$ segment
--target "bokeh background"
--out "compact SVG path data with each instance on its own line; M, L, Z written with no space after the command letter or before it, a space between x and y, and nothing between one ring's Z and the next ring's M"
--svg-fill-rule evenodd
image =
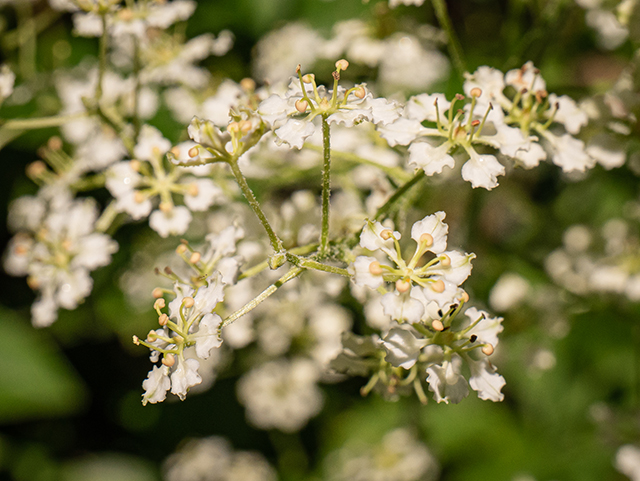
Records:
M421 404L413 397L390 403L373 394L363 399L358 392L366 380L359 378L324 386L325 408L298 434L258 430L248 424L234 388L241 368L233 364L209 390L181 401L141 406L141 383L150 368L146 350L132 345L131 336L155 327L153 310L136 310L122 293L118 281L128 268L133 250L148 244L153 236L146 225L126 225L115 234L120 248L111 265L95 272L93 294L75 311L63 311L52 327L36 331L30 324L29 307L35 297L23 279L0 274L0 478L19 481L162 480L162 462L187 439L223 435L236 449L260 451L284 480L327 479L327 456L352 439L379 439L397 426L410 426L439 462L438 479L450 481L521 479L595 481L628 479L613 467L619 446L640 442L640 305L617 293L573 293L550 277L547 256L563 244L566 229L578 223L593 233L594 256L602 255L610 219L622 219L627 227L624 261L640 268L638 184L640 169L637 124L629 135L629 162L611 171L598 166L579 178L565 177L556 166L545 164L532 171L514 170L491 192L433 182L420 195L419 203L430 213L444 208L453 221L452 242L477 255L472 276L465 285L479 305L489 306L492 289L504 273L514 273L528 281L528 291L519 302L493 311L505 318L497 366L507 381L504 403L483 402L471 396L458 405ZM541 69L549 91L579 99L607 93L625 69L635 73L637 30L617 48L607 51L585 19L585 9L571 0L460 0L446 4L469 71L486 64L506 71L530 60ZM186 37L229 29L236 38L231 52L202 62L217 77L238 80L254 75L258 41L268 33L291 22L302 22L327 36L336 22L357 17L377 25L380 34L438 24L431 3L389 9L386 2L350 0L201 0L186 27ZM69 68L98 53L98 40L74 37L70 15L50 10L43 0L34 4L36 13L53 15L48 26L37 38L37 76L30 80L38 94L22 105L4 105L0 113L4 119L54 113L57 105L50 74L54 69ZM27 165L38 158L37 149L58 131L52 128L25 133L12 141L0 152L0 217L5 218L10 200L37 190L24 173ZM17 22L12 5L0 1L0 54L9 62L17 54L10 36ZM185 133L162 107L152 122L170 138ZM462 79L453 71L430 90L451 95L461 91ZM352 72L354 81L376 76L375 69ZM315 71L327 77L332 65L319 62ZM11 235L2 221L0 235L5 246Z

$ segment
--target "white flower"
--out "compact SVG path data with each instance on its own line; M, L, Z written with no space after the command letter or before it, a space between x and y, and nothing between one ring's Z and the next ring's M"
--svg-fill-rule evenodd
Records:
M220 347L222 342L218 336L218 329L222 321L219 315L208 313L203 316L198 325L198 330L190 335L190 338L195 339L195 347L197 356L202 359L206 359L209 357L211 349Z
M181 235L187 230L192 218L191 214L187 208L183 206L174 206L172 209L166 212L159 210L154 211L149 218L149 226L153 229L162 237L167 237L170 235Z
M441 173L445 167L453 168L455 164L453 157L447 153L454 146L448 141L434 147L430 142L418 142L412 143L409 147L409 164L413 164L423 169L426 175L430 176Z
M492 308L499 312L504 312L521 303L526 297L530 291L531 287L528 281L519 275L514 273L504 273L494 285L489 296L489 302Z
M143 381L142 386L145 391L142 402L144 406L149 402L153 404L164 401L167 393L171 386L171 382L168 376L168 372L169 368L163 365L161 366L154 366L152 370L149 373L147 379Z
M303 120L289 118L283 126L275 130L279 145L283 142L297 149L301 149L306 139L315 133L315 128L313 123Z
M419 322L425 311L424 304L417 297L414 290L421 290L417 287L413 287L411 291L413 295L406 293L401 294L396 291L387 293L383 295L380 301L383 307L384 314L400 322L404 321L410 323Z
M411 230L411 237L417 244L421 243L424 235L427 234L431 236L429 243L424 249L437 255L445 251L447 246L447 240L448 226L443 221L446 215L444 211L439 211L420 220L414 223Z
M586 169L591 168L595 165L596 161L589 156L585 151L585 144L580 140L576 139L569 134L565 134L559 137L555 136L548 132L545 136L550 142L554 150L552 159L553 163L561 167L564 172L571 172L575 171L584 172Z
M388 333L382 340L382 345L387 353L385 360L394 366L409 369L415 364L422 348L430 342L426 339L420 339L416 337L415 330L399 326L391 328Z
M546 84L540 74L538 69L534 67L533 63L529 61L521 68L508 71L505 75L505 83L512 86L519 91L523 91L525 90L531 92L544 91L546 88Z
M427 381L429 384L429 390L434 393L434 398L438 403L443 402L447 403L451 402L457 404L468 395L469 391L467 382L460 372L462 364L462 359L457 355L453 355L451 361L446 360L440 365L435 364L427 368Z
M469 319L468 326L476 322L475 326L466 333L470 336L476 336L479 343L486 343L491 344L494 348L498 343L498 334L503 331L502 318L491 318L487 312L479 310L474 307L471 307L466 310L465 314ZM476 323L480 318L480 321Z
M473 188L482 187L488 190L492 189L498 185L497 176L505 174L505 168L497 160L495 156L486 154L482 155L477 153L472 148L469 151L470 158L463 166L461 172L463 179L471 183Z
M322 408L322 395L316 384L319 374L316 364L306 359L298 358L291 361L281 359L263 364L246 373L237 384L238 396L240 401L247 408L247 416L252 423L262 429L276 428L286 432L294 432L303 427L311 417L315 416Z
M549 104L554 107L557 105L557 109L554 116L554 120L563 124L566 130L571 134L577 134L583 126L587 124L589 119L586 112L579 108L575 101L566 95L558 96L553 93L549 95ZM553 108L548 112L553 112Z
M0 104L5 99L10 96L13 91L14 84L15 80L15 75L7 65L4 64L0 66Z
M362 256L358 256L353 264L353 268L354 282L358 285L366 286L375 289L383 285L382 269L378 260L372 257Z
M203 380L197 372L200 364L198 360L194 359L185 359L181 356L177 356L176 364L170 376L171 382L171 392L182 400L184 400L190 387L194 386L200 383Z
M631 481L640 481L640 448L634 445L628 444L620 447L616 453L615 462L615 468L624 475L630 478Z
M465 356L467 362L470 368L471 374L469 381L469 386L478 393L478 397L483 400L490 400L498 403L504 399L504 395L500 392L502 388L506 383L503 377L496 372L496 368L486 358L476 361L469 356Z

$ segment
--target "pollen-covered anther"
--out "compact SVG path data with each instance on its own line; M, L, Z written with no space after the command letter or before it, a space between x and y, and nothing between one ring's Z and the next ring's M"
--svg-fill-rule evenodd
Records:
M189 259L190 263L195 264L199 262L201 258L201 254L198 252L193 252Z
M159 298L154 301L154 306L153 304L154 309L161 309L165 307L166 305L165 299L163 298Z
M448 255L444 254L443 254L439 256L441 266L448 267L451 265L451 259Z
M133 197L135 202L139 204L144 202L146 198L145 194L140 191L135 191L134 195Z
M197 184L196 183L192 183L188 185L187 193L191 196L197 196L199 192L199 188Z
M295 107L298 112L302 113L306 112L306 111L309 106L308 102L306 100L302 99L298 99L295 103Z
M187 246L184 244L180 244L176 249L176 253L179 255L185 254L187 250Z
M363 99L366 95L366 91L363 86L358 86L353 92L355 96L359 99Z
M160 326L166 326L168 322L169 318L167 314L164 313L160 315L158 319L158 322Z
M173 208L173 203L164 201L160 203L159 207L160 211L164 212L165 213L171 212Z
M380 275L383 273L383 269L378 261L373 261L369 266L369 272L373 275Z
M411 284L408 280L404 279L400 279L396 281L396 290L400 293L404 293L408 291L411 287Z
M469 297L468 293L465 291L463 291L461 297L460 296L461 301L465 303L469 301L470 298Z
M479 87L475 87L471 89L470 94L473 97L479 97L482 95L482 91Z
M192 158L197 157L199 154L199 150L198 148L194 146L195 147L190 148L188 152L189 157Z
M337 61L336 60L335 66L337 70L341 70L343 71L347 69L349 65L349 62L345 59L341 59Z
M305 83L312 83L315 79L315 75L311 73L307 74L306 73L303 77L302 75L302 81Z
M164 355L162 360L162 364L168 367L174 366L175 362L175 357L172 353L168 353Z
M380 232L380 236L383 240L387 240L393 237L393 234L391 230L389 229L385 229Z
M431 234L427 233L422 233L419 239L421 244L422 244L427 247L429 247L433 246L434 242L433 236Z
M157 287L153 289L152 294L153 298L156 299L162 298L163 294L163 290L161 288Z
M441 321L436 319L432 321L431 325L434 330L439 331L439 332L444 330L444 326L442 322Z
M138 336L137 335L133 335L132 339L134 344L136 345L140 345L140 340Z
M445 285L443 280L439 279L438 280L430 284L430 288L435 292L440 293L444 292L445 288Z
M494 350L494 348L492 344L491 344L488 343L484 345L481 350L485 355L489 356L493 354Z
M195 302L193 298L191 297L185 297L182 302L185 308L192 308Z

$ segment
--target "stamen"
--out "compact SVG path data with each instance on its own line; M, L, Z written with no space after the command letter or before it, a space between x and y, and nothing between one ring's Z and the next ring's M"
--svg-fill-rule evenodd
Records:
M472 344L473 343L477 340L477 335L473 334L474 335L470 336L469 340Z
M159 210L165 213L167 213L171 212L173 208L173 204L170 202L168 202L162 201L159 206Z
M198 252L193 252L189 260L190 263L195 264L199 262L201 258L201 254Z
M369 266L369 272L373 275L381 275L383 271L379 262L377 261L373 261Z
M250 78L246 77L248 78L244 78L240 81L240 85L242 89L248 92L252 92L256 89L256 84L254 80Z
M169 318L167 314L165 313L163 313L163 314L159 316L158 322L160 326L166 326L168 322Z
M494 351L494 347L490 344L488 343L484 345L481 350L484 354L488 356L492 355Z
M175 357L173 354L169 353L165 354L162 360L162 364L169 367L173 366L175 363Z
M141 163L139 160L134 159L130 161L130 166L133 171L138 172L140 171Z
M181 244L176 248L176 252L179 256L180 255L184 254L187 250L187 246L185 244Z
M163 294L163 292L162 288L158 287L155 287L152 292L152 296L156 299L162 298Z
M476 87L475 86L472 90L471 88L470 95L473 97L479 97L482 95L482 91L480 88Z
M164 298L160 297L161 298L157 298L153 306L156 310L164 308L166 305Z
M192 158L197 157L199 154L199 149L196 147L192 147L188 152L189 157Z
M436 293L440 293L444 292L445 288L445 284L444 284L443 280L439 279L438 280L430 284L430 288Z
M305 83L312 83L315 79L315 75L312 73L308 73L310 74L304 74L306 75L302 76L302 81Z
M411 287L411 283L405 279L399 279L396 283L396 288L399 293L404 293L408 291Z
M343 71L347 69L349 65L349 63L348 61L344 59L339 59L341 60L336 61L335 66L338 71L342 70Z
M182 303L183 304L185 308L192 308L195 303L194 299L191 297L184 297Z
M433 236L431 234L427 233L423 233L420 237L419 239L421 244L423 244L427 247L429 247L433 246L434 242Z
M363 99L366 95L366 91L363 86L358 86L353 92L356 97L360 99Z
M180 148L177 146L175 146L171 148L170 151L175 157L179 157L180 153Z
M306 111L309 106L308 102L306 100L302 99L298 99L295 103L295 107L298 112L302 113L306 112Z
M383 240L387 240L393 237L393 234L391 230L389 229L385 229L380 232L380 236Z
M433 329L439 332L443 331L444 330L444 326L442 322L439 320L433 320L431 325Z
M449 256L445 254L441 254L443 255L439 256L441 266L448 267L451 265L451 260Z
M140 345L140 339L137 337L139 336L133 335L133 343L136 345Z
M134 201L139 204L145 201L146 197L141 191L135 191L134 196Z

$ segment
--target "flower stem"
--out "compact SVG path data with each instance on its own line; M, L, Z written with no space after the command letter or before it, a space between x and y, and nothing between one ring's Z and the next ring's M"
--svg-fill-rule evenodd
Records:
M220 324L219 331L231 323L252 310L274 293L280 287L290 280L298 276L304 269L297 267L293 267L283 276L263 291L256 297L244 306L230 315Z
M236 159L230 159L227 163L229 164L236 180L244 196L252 209L260 221L270 240L270 244L276 253L283 251L283 244L272 228L266 216L262 210L258 201L253 193L239 167Z
M432 3L436 16L441 27L446 33L448 40L447 46L455 68L462 78L466 70L462 49L458 39L452 26L445 2L445 0L432 0Z
M9 120L2 125L2 130L24 130L57 127L76 119L87 116L87 112L79 112L71 114L46 117Z
M330 127L327 121L327 117L323 114L322 119L323 147L323 159L322 182L322 220L320 246L319 253L320 257L324 257L328 254L329 230L330 192L331 187L330 182L330 169L331 165L330 150Z
M424 178L424 171L420 168L412 178L396 190L396 191L387 201L384 205L380 207L376 213L375 217L376 221L383 217L400 198L412 187L417 183Z
M96 103L99 104L102 96L103 85L103 80L106 69L107 61L108 34L106 13L102 13L101 16L102 34L99 43L99 65L98 78L96 87L95 98Z

